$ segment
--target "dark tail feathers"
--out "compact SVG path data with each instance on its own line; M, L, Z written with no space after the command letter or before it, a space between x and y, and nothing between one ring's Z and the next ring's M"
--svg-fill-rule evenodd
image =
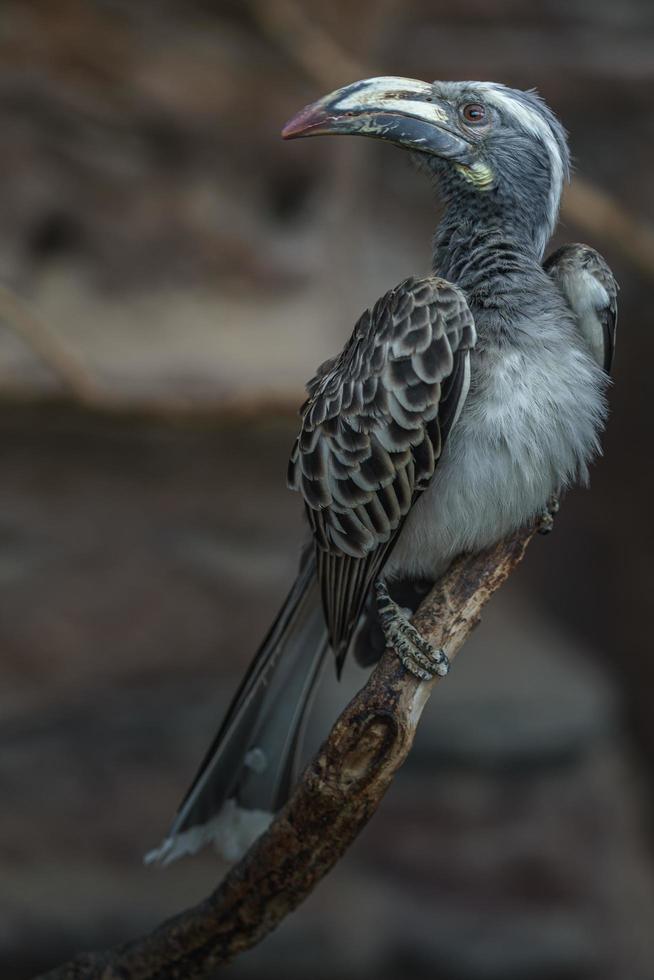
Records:
M186 853L193 853L209 842L214 842L228 859L235 859L245 850L287 798L297 774L298 755L306 712L328 648L327 635L313 556L305 555L299 574L278 616L253 661L231 705L224 721L179 809L168 836L160 847L146 856L146 861L167 863Z

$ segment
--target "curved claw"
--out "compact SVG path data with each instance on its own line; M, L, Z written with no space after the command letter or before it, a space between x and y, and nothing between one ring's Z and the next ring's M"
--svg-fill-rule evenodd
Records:
M435 647L426 640L407 618L396 602L391 598L384 580L380 577L375 584L375 590L379 615L386 642L396 653L405 669L421 680L430 680L435 676L445 676L449 670L449 661L443 649Z
M550 534L554 527L554 517L559 512L560 506L560 502L558 493L554 493L549 499L539 518L537 529L539 534Z

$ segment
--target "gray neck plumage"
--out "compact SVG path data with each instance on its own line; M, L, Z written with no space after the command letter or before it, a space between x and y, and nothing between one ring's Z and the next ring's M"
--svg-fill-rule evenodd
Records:
M491 319L502 333L519 314L531 305L532 299L537 303L542 286L542 247L537 236L509 221L497 220L488 216L485 221L468 217L454 220L451 213L447 211L433 239L433 272L463 288L476 317L482 311L499 314Z
M491 191L487 196L474 191L470 196L458 194L455 199L446 200L446 209L433 240L433 271L462 287L482 305L504 305L518 300L526 278L540 270L543 252L551 233L551 224L543 208L534 207L531 214L500 199Z
M485 246L513 251L528 263L541 263L545 247L553 231L558 215L560 188L552 187L552 178L544 163L540 179L524 183L518 180L505 181L483 190L465 183L461 176L438 162L433 165L432 172L436 179L438 197L445 203L445 211L433 241L433 265L435 271L462 284L461 276L470 265L469 259L474 252L481 261Z

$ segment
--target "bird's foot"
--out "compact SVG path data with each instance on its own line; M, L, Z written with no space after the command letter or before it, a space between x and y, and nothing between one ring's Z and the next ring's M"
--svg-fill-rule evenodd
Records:
M431 680L435 675L444 676L448 673L450 664L445 652L440 648L435 647L423 638L419 631L409 621L401 607L391 598L384 580L380 578L375 584L376 599L381 624L387 644L396 652L405 669L421 680Z
M554 524L554 518L560 508L560 503L558 494L553 494L549 499L546 506L539 516L537 528L539 534L548 534L553 530Z

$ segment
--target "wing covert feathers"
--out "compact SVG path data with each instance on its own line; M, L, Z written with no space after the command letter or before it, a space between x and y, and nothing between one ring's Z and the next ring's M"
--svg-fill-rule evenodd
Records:
M466 352L475 342L474 324L464 296L457 287L437 277L406 280L384 296L359 319L348 343L338 357L325 363L307 386L309 396L301 410L301 429L293 449L289 466L289 485L302 493L315 539L318 572L332 645L341 652L356 622L364 597L416 495L427 486L434 472L446 433L441 423L444 417L451 423L465 391L461 382Z
M617 323L617 297L618 285L607 263L596 250L585 244L566 244L549 256L544 265L544 269L562 291L577 320L577 324L596 360L607 373L611 371L615 350Z

